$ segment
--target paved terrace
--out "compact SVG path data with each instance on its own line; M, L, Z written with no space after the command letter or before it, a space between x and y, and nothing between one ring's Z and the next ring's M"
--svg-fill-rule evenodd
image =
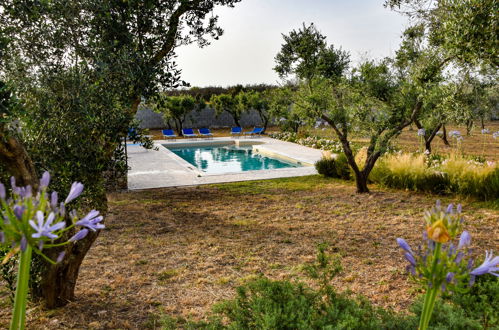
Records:
M154 144L159 150L148 150L136 145L128 145L128 164L131 169L128 174L128 189L135 190L166 187L185 186L230 182L257 180L310 175L318 173L312 165L323 156L320 150L305 147L297 144L264 137L254 138L242 138L235 139L229 138L198 139L159 140L155 140ZM253 149L260 153L279 158L294 160L308 166L296 168L288 168L268 170L258 170L235 173L217 174L206 174L162 146L164 144L170 147L184 147L201 145L226 144L228 143L244 145L253 144Z

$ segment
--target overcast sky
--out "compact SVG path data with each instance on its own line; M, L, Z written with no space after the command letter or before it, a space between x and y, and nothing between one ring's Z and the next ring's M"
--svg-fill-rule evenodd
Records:
M262 83L275 84L280 80L273 70L274 58L283 43L282 33L287 34L292 30L300 28L303 23L313 23L327 38L327 42L350 52L351 58L354 62L365 56L379 58L392 55L399 45L401 33L408 23L406 18L383 7L383 0L244 0L233 8L219 8L214 12L220 16L219 21L220 25L225 31L221 38L205 48L199 48L196 44L177 48L177 62L182 71L182 78L193 86L225 86L239 84L257 84Z

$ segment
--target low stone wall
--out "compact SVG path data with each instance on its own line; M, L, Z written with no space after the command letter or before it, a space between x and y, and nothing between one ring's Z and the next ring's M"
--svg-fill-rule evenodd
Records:
M231 127L236 125L230 113L224 112L217 116L214 109L207 107L201 110L191 112L186 116L186 120L183 122L183 126L187 128L201 128L205 127L210 128ZM146 108L138 111L135 117L141 122L140 127L142 128L155 129L159 129L167 127L167 126L163 119L162 115L151 110L151 109ZM254 110L250 110L250 111L243 113L241 117L240 124L244 127L262 126L262 122L258 112Z

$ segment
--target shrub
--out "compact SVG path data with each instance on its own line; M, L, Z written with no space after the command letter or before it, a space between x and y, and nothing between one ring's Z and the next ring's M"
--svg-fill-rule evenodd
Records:
M401 154L392 154L387 156L380 160L378 165L371 171L370 179L376 182L389 187L420 191L427 191L437 193L442 193L446 191L449 184L449 180L446 174L440 171L427 167L426 160L424 155Z
M336 166L336 162L334 158L330 157L325 157L323 156L320 160L315 163L315 167L319 174L329 177L338 178L339 176L337 175Z
M479 321L481 325L484 329L499 328L499 315L497 311L497 306L499 306L499 279L491 275L487 274L482 276L477 277L475 284L471 288L469 292L463 293L457 293L447 297L447 299L464 310L466 317Z
M468 160L464 158L455 156L452 156L441 164L441 170L446 173L449 177L450 182L449 189L452 192L467 195L471 195L486 200L497 199L499 195L499 166L496 164L485 164L472 160Z
M465 330L482 329L480 322L471 318L467 317L465 310L458 306L446 302L439 298L436 302L429 325L432 330L446 330L450 329L457 330ZM400 323L400 328L411 329L418 329L419 319L419 315L421 314L423 307L423 296L420 296L410 308L411 315L407 316L405 320Z
M229 320L227 328L232 329L398 329L401 322L406 322L394 314L374 307L365 299L352 297L349 293L337 293L330 284L332 279L342 270L338 257L329 255L325 251L325 246L321 245L315 262L305 267L306 272L310 278L314 280L319 288L314 290L302 283L294 283L287 281L276 281L262 277L249 282L238 289L236 298L217 305L214 310Z
M315 163L315 167L319 174L326 176L324 177L341 178L347 180L350 178L350 169L347 160L346 156L342 153L335 157L331 156L324 155L320 160Z

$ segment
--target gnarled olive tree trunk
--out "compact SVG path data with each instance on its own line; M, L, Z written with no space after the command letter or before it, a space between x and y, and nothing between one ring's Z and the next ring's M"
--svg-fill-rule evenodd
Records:
M34 188L36 188L38 184L38 177L36 169L23 144L14 136L9 133L6 128L0 126L0 160L5 170L15 178L17 185L22 186L30 185Z

